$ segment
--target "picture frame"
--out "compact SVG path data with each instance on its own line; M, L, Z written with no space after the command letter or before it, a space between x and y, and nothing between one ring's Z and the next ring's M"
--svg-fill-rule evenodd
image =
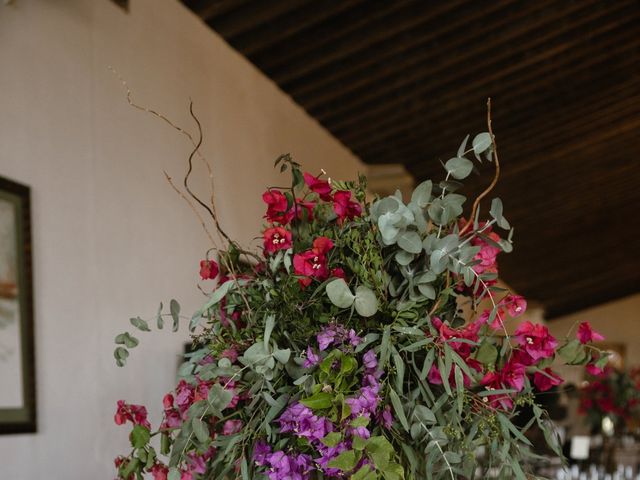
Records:
M32 433L37 431L33 292L31 216L30 193L29 187L0 176L0 385L0 434Z

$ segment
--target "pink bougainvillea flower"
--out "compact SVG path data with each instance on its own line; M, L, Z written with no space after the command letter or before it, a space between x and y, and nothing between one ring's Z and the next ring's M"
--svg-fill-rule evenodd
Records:
M533 380L535 385L539 391L543 392L548 390L555 386L562 384L564 381L561 377L556 374L549 368L545 368L543 373L535 371Z
M179 428L182 423L182 418L179 411L174 406L174 398L171 393L167 393L163 398L164 414L164 419L161 425L161 429L168 429Z
M510 396L505 393L500 394L483 396L483 400L494 408L501 408L505 410L511 410L513 407L513 402ZM481 381L481 385L485 386L487 390L504 390L503 379L502 375L497 372L487 372Z
M330 275L332 277L346 279L346 275L343 269L339 267L335 267L337 268L332 269Z
M331 194L332 188L329 182L325 180L323 180L308 173L303 173L304 180L309 189L314 192L318 194L320 198L324 201L332 201Z
M156 463L151 467L150 472L153 476L153 480L167 480L169 468L163 464L159 463Z
M272 227L266 229L263 234L264 249L267 254L272 254L279 250L286 250L292 247L292 236L291 232L282 227Z
M527 307L527 303L523 296L516 295L509 295L501 301L501 306L506 307L507 311L511 317L515 318L525 313Z
M235 363L237 360L239 355L237 350L234 348L228 348L223 351L220 355L221 358L225 358L230 359L231 363Z
M314 217L313 213L316 203L311 201L305 201L298 198L296 201L297 216L299 220L312 221Z
M596 365L592 363L585 366L586 370L590 375L598 377L604 373L604 369L600 368Z
M230 435L238 432L242 429L243 423L241 420L226 420L223 426L223 435Z
M270 222L275 222L284 225L288 224L292 219L294 214L288 203L286 196L281 192L277 190L269 190L262 195L263 200L267 205L266 219Z
M362 207L358 201L351 200L352 195L352 191L342 191L342 190L335 193L333 199L335 212L340 223L346 219L353 219L360 216L362 213Z
M129 421L136 425L140 425L147 428L151 428L150 424L147 419L147 410L145 406L140 405L128 404L123 400L119 400L117 403L117 410L114 416L114 420L117 425L121 425Z
M579 341L583 344L591 343L591 342L604 340L604 336L597 332L593 330L589 322L585 321L580 323L578 328L577 337Z
M505 315L503 309L498 309L495 316L489 325L493 330L498 330L504 328ZM488 323L489 319L490 319L492 310L486 308L480 315L474 323L477 323L481 325Z
M293 260L294 270L297 275L301 275L306 278L299 279L300 284L306 287L310 284L313 278L323 281L329 277L329 271L327 265L326 255L333 247L333 243L328 237L319 237L314 240L312 249L308 251L299 254L295 254Z
M549 333L548 328L540 324L534 324L528 321L519 325L515 333L515 337L524 350L533 360L537 361L541 359L552 357L558 344L557 340Z
M521 364L517 363L513 361L508 361L503 367L500 373L503 383L509 387L517 391L521 391L524 387L525 381L525 366Z
M200 275L203 280L214 279L218 276L219 272L219 268L217 263L213 260L209 260L205 259L205 260L200 261Z

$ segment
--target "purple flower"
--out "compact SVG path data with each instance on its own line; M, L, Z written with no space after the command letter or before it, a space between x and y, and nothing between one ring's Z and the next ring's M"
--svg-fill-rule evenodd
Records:
M294 403L283 412L278 420L280 424L280 433L292 433L298 437L307 439L311 442L318 441L324 437L328 433L334 430L331 422L324 417L319 417L313 414L312 410L300 403Z
M377 368L378 364L377 357L374 351L370 350L365 353L363 357L363 361L364 365L367 370L374 370Z
M254 462L259 466L264 466L267 462L267 458L272 452L271 448L268 444L261 440L260 440L254 445L253 458Z
M391 427L393 423L393 416L391 412L391 409L389 405L386 405L382 411L380 418L382 425L387 429L391 429Z
M320 351L323 351L333 344L337 346L344 345L356 346L360 344L362 340L353 329L348 330L342 325L332 322L319 333L316 338L318 342Z
M320 361L321 360L320 356L316 354L310 346L307 347L306 355L306 359L304 360L303 367L306 368L310 368L317 365Z

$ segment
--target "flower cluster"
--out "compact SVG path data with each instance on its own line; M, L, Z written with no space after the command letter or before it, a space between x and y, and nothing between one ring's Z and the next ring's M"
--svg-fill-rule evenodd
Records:
M115 423L131 422L131 455L116 459L119 478L128 480L148 473L156 480L252 479L289 480L352 478L356 480L472 478L476 469L473 452L482 445L491 460L501 461L504 477L525 478L522 466L527 457L525 431L512 422L519 406L531 406L539 428L548 429L544 411L535 401L535 391L547 391L563 381L550 367L557 360L599 372L607 360L592 343L603 338L586 323L579 325L576 337L556 340L545 326L522 318L527 308L526 300L497 286L499 254L512 251L511 230L499 199L493 199L487 219L463 218L465 197L452 191L474 168L467 152L493 160L493 138L488 132L475 136L469 150L465 139L456 156L445 163L447 174L443 183L422 182L406 199L400 193L368 203L367 181L341 182L304 172L289 156L281 156L275 164L292 175L290 188L270 187L261 195L266 206L260 251L247 250L232 241L200 262L201 289L206 296L201 307L188 319L194 347L179 370L179 384L163 398L163 420L153 432L144 407L119 402ZM168 318L177 331L184 316L177 301L171 299L167 312L161 303L154 322L160 330ZM128 331L116 337L115 361L122 366L139 340ZM148 321L136 316L130 323L143 333L151 329Z

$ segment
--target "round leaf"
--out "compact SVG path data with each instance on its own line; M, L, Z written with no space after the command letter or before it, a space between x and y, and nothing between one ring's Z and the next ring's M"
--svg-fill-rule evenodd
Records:
M400 247L404 250L410 253L415 254L419 254L422 249L422 240L417 232L413 231L404 231L399 237L397 242Z
M340 308L348 308L353 304L355 297L351 292L347 284L344 279L339 278L329 282L326 286L326 292L332 303Z
M461 157L455 157L450 159L446 162L445 167L448 173L454 178L460 180L465 178L472 172L473 168L473 163L469 160L465 158Z
M378 302L374 292L370 289L364 286L358 286L356 290L355 301L355 308L359 315L363 317L368 317L373 316L377 312L378 308Z
M485 151L492 145L492 141L491 136L488 132L484 132L475 136L472 143L473 149L475 154L477 155Z

